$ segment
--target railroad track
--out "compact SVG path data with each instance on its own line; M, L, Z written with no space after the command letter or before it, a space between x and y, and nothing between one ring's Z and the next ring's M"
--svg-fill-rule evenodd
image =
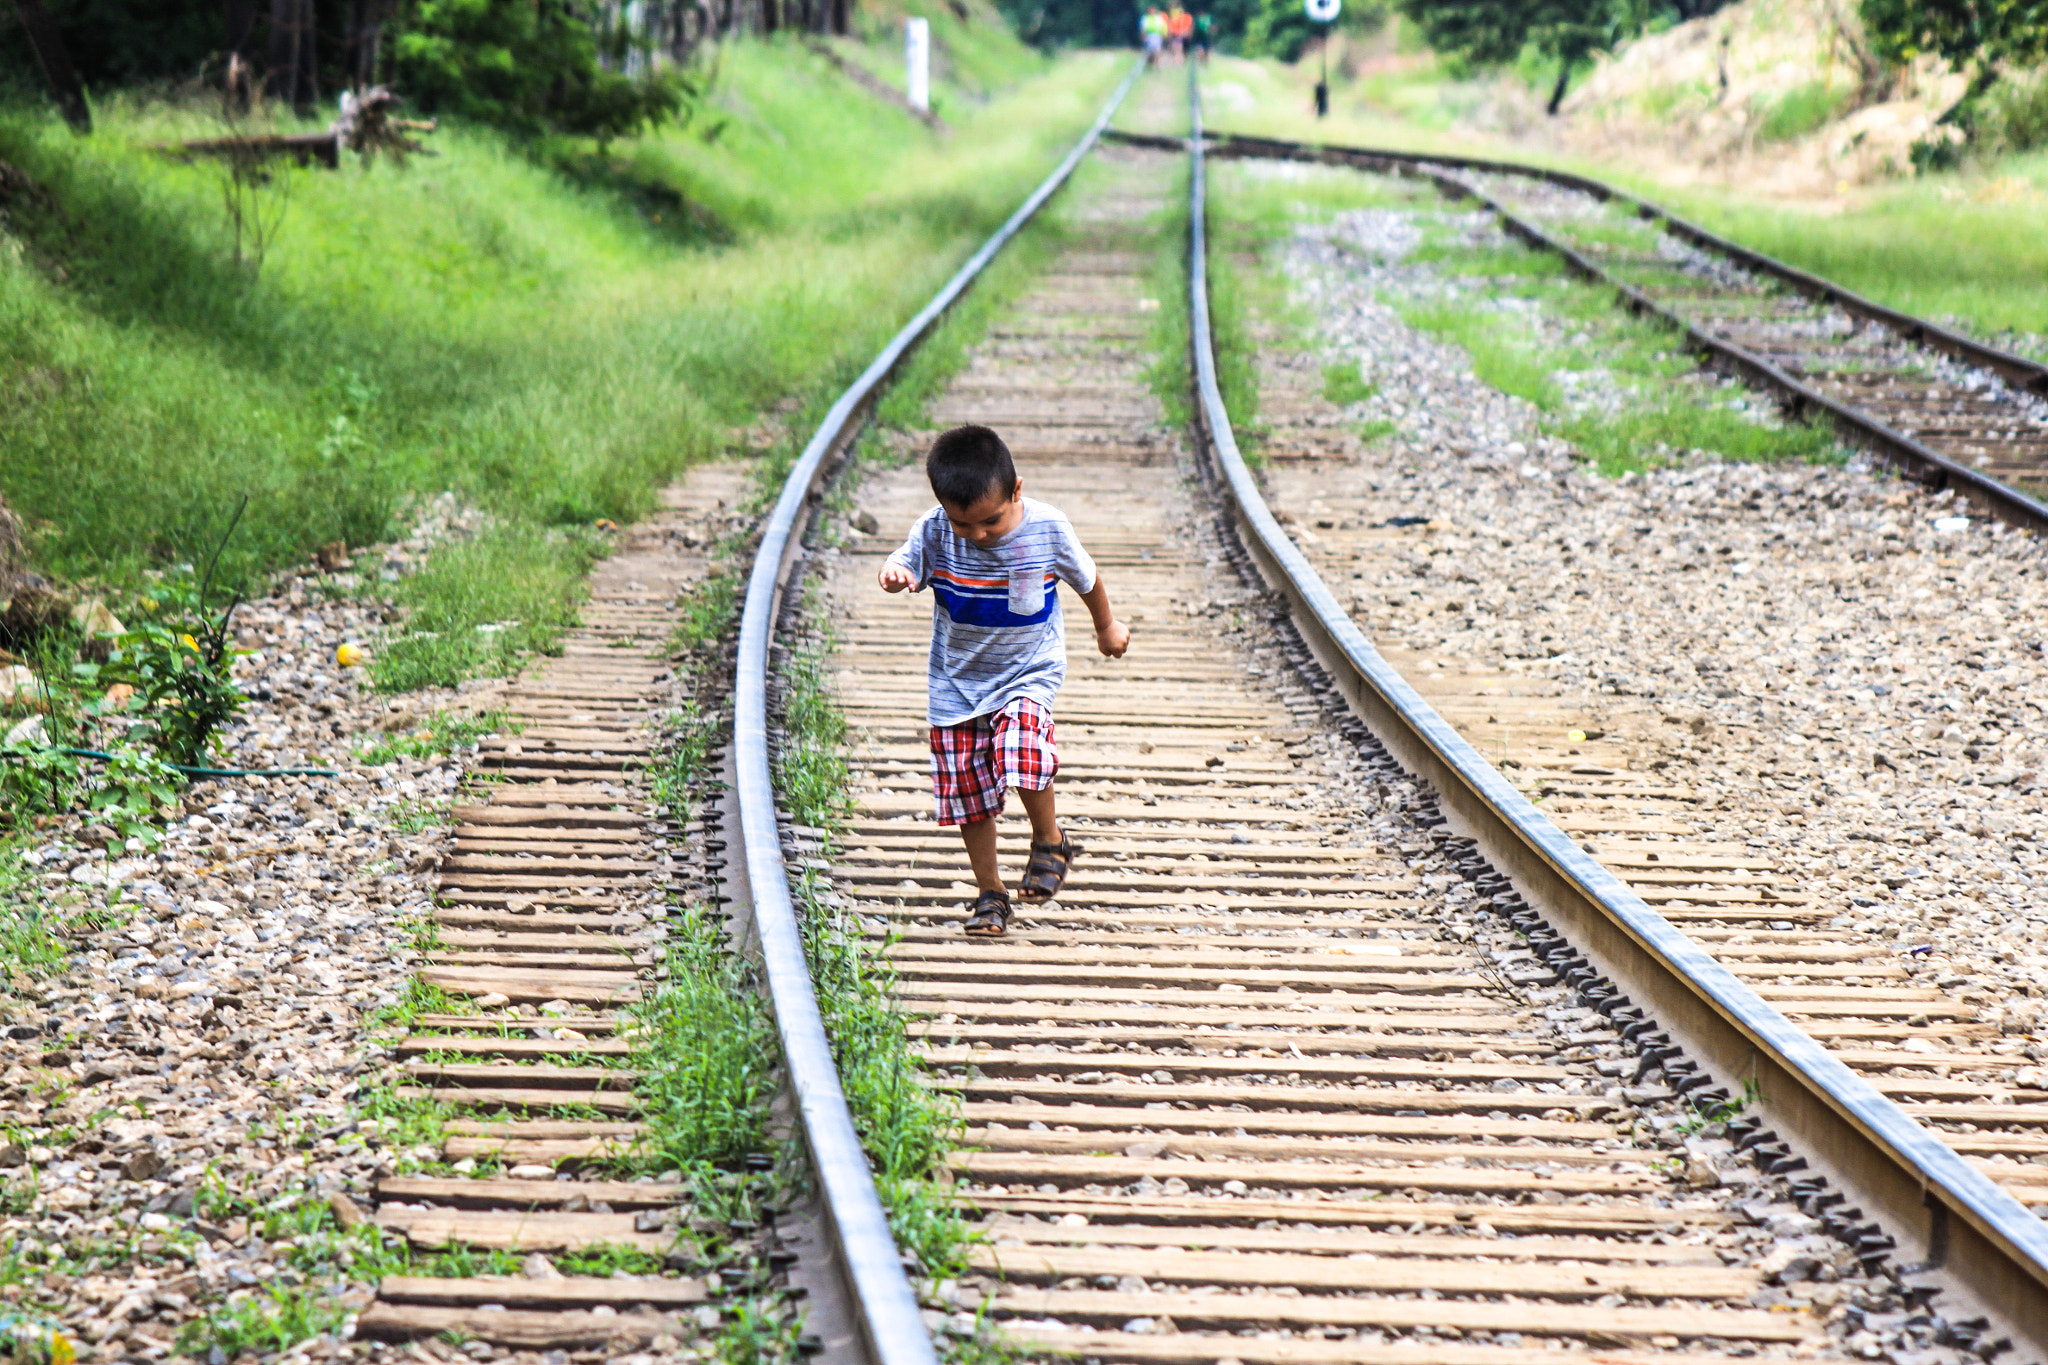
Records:
M1517 163L1318 144L1218 133L1210 150L1214 156L1312 161L1424 178L1449 196L1478 200L1514 235L1561 257L1575 273L1613 288L1624 306L1669 322L1709 362L1769 391L1797 414L1830 421L1838 432L1933 489L1954 488L1998 516L2039 530L2048 524L2048 365L1973 340L1941 325L1884 307L1837 285L1716 235L1648 201L1587 177ZM1140 135L1135 141L1158 147L1169 141Z
M925 823L918 610L870 591L887 539L843 550L828 574L843 704L869 740L856 757L861 810L834 855L832 881L898 970L936 1084L959 1093L967 1129L950 1166L985 1234L969 1280L948 1287L957 1331L989 1314L1034 1349L1130 1360L1529 1359L1563 1346L1629 1353L1858 1355L1911 1346L1994 1353L2016 1338L2038 1350L2042 1238L2035 1220L1678 932L1525 803L1369 649L1263 506L1204 375L1205 442L1188 452L1141 384L1151 225L1174 168L1157 157L1122 166L1117 189L1076 212L1076 235L1037 289L996 326L932 415L1006 423L1034 490L1066 505L1137 618L1138 648L1122 663L1076 659L1063 705L1065 811L1090 849L1061 904L1031 910L1007 945L963 942L956 922L966 889L953 841ZM1745 976L1844 1038L1896 1030L1890 1008L1940 1009L1933 992L1862 982L1856 945L1811 934L1726 955ZM1815 914L1711 849L1638 871L1648 889L1725 887L1725 903L1688 918L1707 940L1732 924L1812 931ZM893 529L927 504L913 471L874 475L860 496ZM1745 1079L1762 1087L1748 1114L1727 1112ZM790 487L816 489L822 460Z
M1726 966L1699 951L1525 802L1367 646L1268 511L1237 454L1209 369L1199 230L1191 286L1200 436L1169 428L1147 383L1160 212L1178 193L1176 158L1141 146L1117 153L1117 175L1074 207L1062 255L974 352L933 416L995 421L1011 434L1032 491L1068 507L1138 630L1125 661L1076 657L1062 705L1063 812L1088 848L1061 903L1028 909L1004 944L966 942L957 931L965 884L956 841L925 818L921 607L871 588L888 536L807 557L803 532L889 369L1089 149L1094 134L826 417L766 524L739 636L726 894L750 895L754 941L781 1025L797 1119L820 1173L832 1262L859 1334L843 1350L894 1365L933 1360L928 1324L965 1335L986 1314L1034 1353L1129 1361L1554 1361L1562 1349L1613 1361L1765 1355L1868 1357L1904 1347L2037 1357L2045 1340L2039 1224L1965 1163L1756 996L1776 992L1805 1027L1851 1043L1895 1037L1899 1010L1939 1011L1929 992L1864 983L1863 961L1767 870L1708 849L1622 868L1650 891L1684 888L1687 929L1724 949ZM506 699L530 726L487 756L503 782L464 821L423 977L484 1012L428 1016L400 1049L420 1091L479 1111L452 1126L441 1155L504 1162L494 1180L384 1180L373 1217L415 1239L517 1249L666 1241L681 1191L660 1181L561 1180L555 1172L632 1141L636 1119L612 1011L645 986L668 866L712 852L703 831L664 831L637 807L638 710L662 694L662 605L701 563L643 538L649 558L611 560L591 622L560 663ZM797 940L784 860L816 854L897 974L933 1084L957 1094L965 1126L949 1175L981 1233L967 1279L926 1289L953 1312L919 1317L836 1085ZM358 1331L391 1339L470 1331L507 1344L621 1350L678 1334L706 1292L700 1281L391 1280ZM778 818L768 774L770 644L800 575L822 566L841 645L829 670L864 741L853 756L860 811L830 847L809 848ZM872 474L859 496L892 532L928 503L915 470ZM1569 763L1555 776L1589 805L1655 798ZM1154 83L1141 117L1164 119L1173 92ZM533 1117L566 1102L584 1118Z
M1189 484L1191 466L1144 386L1144 333L1119 335L1103 318L1140 317L1174 163L1126 152L1115 196L1089 203L1085 227L1018 309L1029 325L999 324L932 412L939 424L1000 410L1023 449L1027 486L1069 512L1134 622L1138 644L1125 661L1075 658L1061 703L1063 815L1089 849L1057 906L1025 911L1005 945L963 940L958 840L929 824L921 667L927 605L879 598L871 586L887 537L846 555L831 582L843 706L869 740L858 759L868 789L832 872L901 976L899 995L923 1016L924 1058L960 1097L967 1128L952 1167L988 1238L961 1293L1033 1345L1111 1360L1350 1359L1363 1347L1516 1361L1552 1342L1819 1344L1819 1322L1747 1303L1764 1286L1755 1269L1725 1266L1714 1244L1744 1237L1732 1192L1693 1198L1653 1168L1672 1151L1628 1134L1677 1110L1608 1099L1584 1080L1621 1039L1589 1010L1551 1019L1564 990L1515 988L1487 954L1513 935L1478 928L1472 892L1453 898L1428 829L1410 819L1351 826L1352 804L1394 802L1398 777L1367 773L1277 648L1233 637L1178 610L1237 572ZM861 499L887 526L907 525L930 501L915 469L870 480Z
M443 1139L421 1154L452 1167L453 1175L387 1175L376 1182L371 1218L417 1247L547 1256L617 1247L662 1257L675 1245L686 1191L672 1179L605 1180L577 1170L631 1150L641 1130L622 1009L640 1000L661 960L671 893L707 895L712 888L685 874L707 857L704 832L673 829L647 789L643 771L660 737L649 723L673 705L672 603L706 572L705 553L746 486L740 467L696 468L658 516L632 528L593 575L591 602L557 658L495 696L510 730L482 745L476 765L484 799L453 810L453 841L439 871L434 918L415 975L462 1008L421 1013L390 1049L406 1079L397 1096L449 1106ZM395 1341L458 1335L518 1349L623 1352L693 1336L710 1295L702 1278L568 1275L530 1269L525 1275L387 1276L356 1326L359 1337Z

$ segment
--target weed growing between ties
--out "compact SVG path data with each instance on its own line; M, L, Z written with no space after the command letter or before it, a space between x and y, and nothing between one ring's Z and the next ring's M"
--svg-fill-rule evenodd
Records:
M370 673L375 686L388 693L432 686L449 687L475 676L509 674L529 654L559 654L561 635L575 624L590 568L605 552L605 539L596 532L500 523L473 538L441 548L421 570L384 587L381 594L404 613L402 625L384 638L371 654Z
M359 751L358 758L365 766L377 766L401 758L426 759L447 756L459 749L474 746L482 739L508 727L506 713L495 711L466 715L440 710L425 724L406 733L375 741ZM511 733L520 733L524 726L511 726Z
M625 1153L600 1163L623 1177L651 1175L685 1184L690 1218L664 1264L717 1275L724 1292L724 1311L710 1348L721 1362L786 1363L797 1359L803 1317L751 1235L769 1209L786 1204L801 1173L801 1149L771 1133L771 1106L781 1084L781 1059L775 1023L748 962L731 952L714 906L691 900L670 906L664 976L649 996L629 1007L619 1035L634 1045L629 1064L641 1075L635 1087L643 1130ZM715 570L683 598L670 648L684 702L668 716L663 742L643 778L674 825L685 826L698 816L717 779L708 766L722 736L723 697L730 684L724 650L737 623L737 576ZM745 563L750 527L729 533L708 557L716 566ZM577 1272L558 1257L557 1266L571 1273L610 1274L602 1257Z
M1266 301L1265 281L1244 279L1244 234L1218 235L1219 216L1212 212L1208 280L1209 319L1218 386L1246 462L1257 468L1265 462L1260 446L1266 430L1259 423L1258 345L1250 330L1257 302ZM1168 208L1158 216L1157 243L1149 278L1152 295L1160 304L1148 340L1154 358L1146 379L1162 405L1165 422L1182 429L1194 422L1195 393L1188 306L1188 169L1176 171Z
M793 883L807 958L845 1093L898 1244L915 1258L923 1274L934 1278L962 1271L968 1234L933 1178L959 1133L958 1116L945 1095L921 1083L894 990L895 975L880 951L866 941L858 917L827 902L815 868L805 867ZM832 648L829 636L818 631L822 605L813 598L804 603L812 637L790 648L777 680L780 721L785 729L775 769L780 802L794 823L824 832L824 856L852 810L848 766L841 752L847 725L826 688L822 661Z

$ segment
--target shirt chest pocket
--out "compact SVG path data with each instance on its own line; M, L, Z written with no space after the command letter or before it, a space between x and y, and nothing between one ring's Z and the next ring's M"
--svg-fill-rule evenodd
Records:
M1041 567L1015 568L1009 573L1007 583L1007 608L1012 615L1035 616L1043 609L1045 601L1045 569Z

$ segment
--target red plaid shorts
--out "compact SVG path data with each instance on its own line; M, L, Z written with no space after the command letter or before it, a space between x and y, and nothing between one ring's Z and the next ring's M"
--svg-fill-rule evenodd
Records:
M988 819L1003 812L1008 787L1041 791L1051 785L1058 768L1054 723L1048 710L1034 701L1017 697L1004 706L1001 711L952 726L932 726L930 733L933 786L939 825L956 825Z

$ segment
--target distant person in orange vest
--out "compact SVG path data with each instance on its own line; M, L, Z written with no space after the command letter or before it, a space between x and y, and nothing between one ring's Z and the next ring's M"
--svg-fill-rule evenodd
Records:
M1173 57L1178 61L1184 57L1187 43L1193 31L1194 23L1191 13L1176 4L1169 12L1166 19L1168 36Z

